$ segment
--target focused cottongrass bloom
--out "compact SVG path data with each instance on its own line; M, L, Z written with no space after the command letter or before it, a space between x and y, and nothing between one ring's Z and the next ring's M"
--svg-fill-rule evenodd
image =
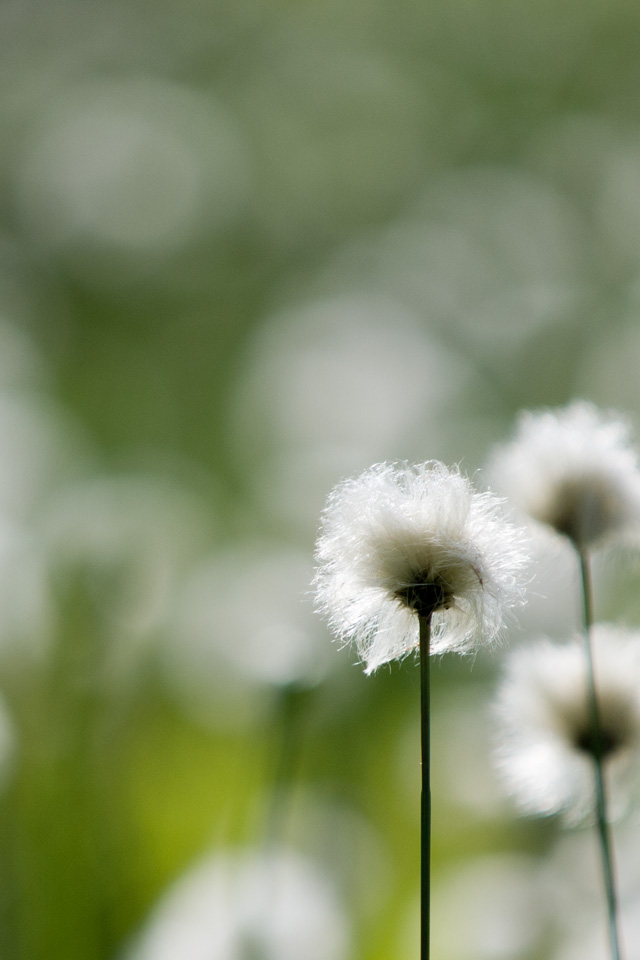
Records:
M588 709L586 669L581 643L555 644L545 641L513 651L508 658L504 678L498 692L496 707L497 730L496 767L507 789L523 812L532 815L563 814L568 822L577 823L593 815L595 807L593 767L597 751ZM620 813L627 799L634 769L640 755L640 634L597 623L592 629L593 654L598 677L598 699L601 728L601 756L614 810Z
M489 493L478 493L461 473L434 460L421 464L381 463L338 485L331 493L324 513L316 553L318 567L315 580L317 606L342 642L354 641L368 673L418 647L419 617L431 618L431 652L467 652L478 642L490 643L499 635L508 609L523 601L522 573L526 562L525 535L502 515L502 501Z
M520 509L536 521L569 538L580 551L594 547L611 538L640 533L640 472L638 456L630 441L630 427L619 414L602 412L589 402L577 401L563 409L522 413L514 440L496 450L488 470L497 487Z

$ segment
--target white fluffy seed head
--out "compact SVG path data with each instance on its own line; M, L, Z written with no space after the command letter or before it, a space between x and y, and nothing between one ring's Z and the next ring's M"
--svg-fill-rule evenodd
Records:
M315 581L317 609L324 614L337 637L344 642L354 641L369 674L383 663L407 654L418 645L420 612L431 615L431 651L437 653L448 651L468 652L479 642L489 643L499 635L507 612L525 599L522 578L526 562L525 535L502 516L502 501L491 494L476 492L466 477L434 460L422 464L382 463L337 486L328 498L316 551L317 569Z
M592 815L595 806L593 762L595 749L588 712L585 656L581 638L561 645L545 641L513 651L507 660L504 677L498 691L495 708L496 728L495 768L522 813L540 816L563 814L567 821L577 823ZM622 808L629 792L629 781L640 750L640 635L606 625L595 625L592 636L594 662L601 727L602 755L614 810Z
M640 472L637 453L630 443L630 427L618 414L602 412L588 402L576 401L564 409L522 413L514 441L495 450L488 471L492 482L517 507L537 522L567 537L580 549L594 547L613 537L628 538L640 535Z

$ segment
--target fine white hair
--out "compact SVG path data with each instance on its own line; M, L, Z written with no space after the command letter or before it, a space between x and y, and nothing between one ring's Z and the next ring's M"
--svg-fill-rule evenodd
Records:
M508 657L495 705L496 747L495 752L496 770L522 813L541 816L562 813L569 822L580 822L592 815L595 808L594 758L587 698L586 661L580 637L571 642L558 644L546 640L514 650ZM605 767L614 808L621 809L627 797L631 770L640 750L640 634L599 623L591 629Z
M535 521L569 537L579 549L595 547L614 537L638 536L640 532L640 472L637 452L632 445L630 425L618 413L601 411L590 402L577 401L564 408L522 413L513 441L496 448L489 463L488 471L492 484L519 509Z
M501 500L489 492L477 492L457 468L450 469L436 460L414 465L387 462L374 465L359 476L340 483L330 495L323 516L316 552L317 568L315 582L317 607L341 642L354 641L368 673L384 663L407 654L418 645L419 624L415 609L407 599L409 592L434 584L442 593L442 603L433 609L431 652L439 653L447 651L468 652L479 643L491 643L500 634L507 611L524 600L522 576L526 562L525 535L503 516Z

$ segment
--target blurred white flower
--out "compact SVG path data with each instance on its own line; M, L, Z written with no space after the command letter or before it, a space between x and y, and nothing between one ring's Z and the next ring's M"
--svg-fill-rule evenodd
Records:
M445 956L450 960L512 960L531 956L534 949L541 941L542 914L537 861L530 856L513 853L480 857L463 863L462 867L450 871L435 883L433 893L433 923L432 952L434 956ZM463 913L464 923L459 921Z
M498 692L495 710L497 722L496 767L507 789L523 812L533 815L564 814L569 822L578 823L593 813L595 784L593 763L595 752L588 708L584 653L580 643L556 644L546 641L516 650L508 657L504 678ZM598 698L601 726L604 771L610 787L611 810L619 814L627 799L634 768L640 754L640 636L608 625L595 625L592 632L594 662L598 680Z
M0 697L0 794L9 786L20 761L20 740L16 722L4 697Z
M640 472L637 453L630 443L629 425L617 414L601 412L590 403L578 401L563 409L522 414L515 440L495 450L489 472L497 487L534 520L569 538L578 549L596 546L610 537L640 532Z
M0 659L18 662L27 662L40 659L48 651L54 631L54 605L49 583L45 552L37 537L29 530L4 518L0 512Z
M171 690L191 713L206 724L237 723L249 719L271 700L271 693L290 684L312 687L323 678L334 661L327 649L326 638L309 601L305 602L312 570L308 553L282 544L251 540L221 549L197 564L184 579L171 607L162 659L165 678ZM251 603L247 602L247 584L251 584Z
M144 253L148 258L183 246L204 229L218 232L234 221L244 208L249 188L249 165L241 133L233 120L211 95L204 97L194 88L149 76L125 78L104 78L56 89L55 97L35 117L24 153L16 162L16 194L18 211L26 230L51 249L68 252L77 257L99 248L103 255L111 249L125 251L133 264Z
M330 879L312 861L285 850L277 850L267 854L220 854L202 862L180 879L161 899L132 949L126 955L126 960L244 960L249 957L266 960L345 960L348 954L349 936L347 922Z
M459 399L472 377L471 365L429 332L412 311L403 306L399 299L354 288L345 293L332 292L341 282L327 279L328 292L276 312L259 326L247 353L244 367L236 387L229 437L259 505L312 536L327 492L341 477L353 475L379 459L400 457L419 458L426 446L440 459L454 459L452 417L460 418Z
M109 641L103 666L104 679L121 681L132 676L145 659L165 622L173 596L184 571L202 551L207 535L210 515L198 497L178 484L153 474L105 475L64 487L49 502L41 526L51 576L59 597L73 596L78 589L89 601Z
M358 809L350 805L343 795L338 796L330 789L324 792L316 782L311 789L298 781L295 788L295 800L287 825L287 837L290 844L300 853L332 875L344 893L341 902L351 916L373 921L392 897L395 874L386 841L379 828Z
M545 637L561 641L572 635L576 627L576 613L575 604L567 601L567 597L574 597L576 590L576 565L574 552L568 548L564 539L556 536L541 536L531 538L531 579L528 585L527 604L519 619L520 628L524 635ZM605 595L602 583L601 557L595 555L593 565L593 577L598 586L599 595Z
M488 644L500 633L507 610L523 600L521 577L526 558L523 533L501 516L501 501L491 494L475 492L469 480L436 460L417 465L382 463L337 486L330 495L323 517L316 553L318 566L315 581L317 606L341 641L354 640L369 673L385 662L403 656L418 645L418 616L432 617L432 652L469 651L477 640Z
M553 930L555 949L546 954L553 960L607 960L611 957L606 914L602 902L602 879L598 861L598 850L590 831L562 832L558 842L541 861L540 891L543 896L548 929ZM634 814L613 825L612 830L616 853L616 872L619 882L619 929L622 953L626 960L640 960L640 837L638 817Z
M583 911L583 921L581 929L575 931L571 937L562 940L557 950L551 956L551 960L609 960L612 952L604 924L593 921L598 912L596 910L585 923L586 911ZM624 931L622 945L625 960L640 960L640 904L637 900L625 911L621 911L622 915L618 923Z
M32 388L47 382L49 370L47 364L34 339L24 328L9 320L4 314L0 312L0 386L3 392Z
M82 429L57 403L51 396L28 391L0 392L0 512L15 522L31 519L52 494L84 472L92 459L90 443Z

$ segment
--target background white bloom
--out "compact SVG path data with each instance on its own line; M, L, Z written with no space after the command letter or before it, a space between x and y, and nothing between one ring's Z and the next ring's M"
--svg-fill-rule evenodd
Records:
M326 635L309 602L303 602L312 573L309 552L256 537L210 553L195 564L177 591L170 609L161 660L163 679L168 689L190 716L208 726L240 726L253 721L264 723L265 711L273 708L272 692L292 685L311 688L324 678L335 662L326 643ZM247 584L251 584L252 602L247 603Z
M637 453L630 443L630 427L618 414L604 413L590 403L578 401L563 409L522 413L515 439L495 451L489 471L497 487L509 497L513 503L535 520L570 538L580 548L591 547L610 537L640 532L640 472Z
M541 941L543 915L536 860L528 854L494 853L472 859L442 875L433 885L433 922L432 955L453 960L520 960L525 957L531 957Z
M497 728L496 767L506 786L523 812L535 815L563 813L570 822L579 822L594 810L594 749L588 714L585 659L581 642L562 644L544 642L514 651L508 659L504 679L498 693L496 706ZM594 661L601 724L604 772L609 781L613 812L620 812L628 793L629 783L640 749L640 635L606 625L595 625L592 634Z
M277 849L265 855L227 852L204 860L184 875L162 897L135 943L126 955L126 960L241 960L250 956L271 960L343 960L348 956L349 931L346 919L338 901L338 894L323 870L306 858L283 849Z
M391 659L404 655L417 645L419 630L417 614L432 616L432 652L468 651L476 641L490 642L500 633L506 610L522 600L521 576L525 558L523 534L501 515L501 501L490 494L476 492L467 478L434 460L418 465L382 463L337 486L329 497L317 546L317 604L341 641L354 640L369 673Z

